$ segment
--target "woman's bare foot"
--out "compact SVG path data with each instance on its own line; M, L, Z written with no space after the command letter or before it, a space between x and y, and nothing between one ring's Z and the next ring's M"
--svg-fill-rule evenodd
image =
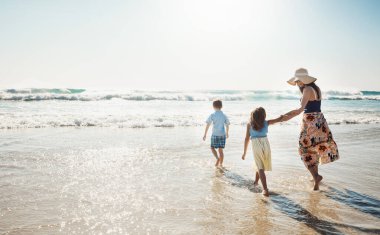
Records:
M219 159L218 159L215 164L215 167L218 167L219 163Z
M320 175L319 174L315 182L313 190L315 191L319 190L319 184L322 180L324 178Z
M263 196L268 197L269 197L269 193L268 189L263 189L262 194Z

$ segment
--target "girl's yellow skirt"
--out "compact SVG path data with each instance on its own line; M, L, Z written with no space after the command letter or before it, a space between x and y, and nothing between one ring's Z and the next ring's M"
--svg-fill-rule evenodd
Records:
M271 151L269 142L266 136L261 138L253 138L251 139L254 158L256 169L256 170L260 170L261 169L265 171L270 171L272 170L271 157Z

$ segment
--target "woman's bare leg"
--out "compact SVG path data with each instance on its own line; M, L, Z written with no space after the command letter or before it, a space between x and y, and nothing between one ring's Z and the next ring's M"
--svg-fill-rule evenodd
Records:
M318 189L319 191L319 184L323 178L322 176L318 174L318 165L314 165L316 166L308 167L308 169L310 172L314 180L314 186L313 190L317 191Z

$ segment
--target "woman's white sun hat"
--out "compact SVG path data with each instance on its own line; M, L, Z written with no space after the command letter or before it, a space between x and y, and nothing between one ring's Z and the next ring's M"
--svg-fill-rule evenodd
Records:
M286 81L291 85L295 86L297 81L300 81L305 84L309 84L315 82L317 79L308 75L308 71L306 69L302 68L296 70L294 77L293 76L290 80Z

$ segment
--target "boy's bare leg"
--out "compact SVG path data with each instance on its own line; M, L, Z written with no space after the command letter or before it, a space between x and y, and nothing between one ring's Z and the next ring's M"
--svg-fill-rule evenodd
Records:
M256 171L255 177L254 186L257 186L260 178L259 175L258 171Z
M224 157L223 148L219 148L218 150L219 154L219 166L222 167L223 167L223 163Z
M265 196L269 196L269 192L267 186L266 178L265 173L263 169L260 169L259 171L259 175L263 188L263 195Z
M216 151L215 148L211 147L211 150L214 156L217 160L215 166L218 166L220 160Z

